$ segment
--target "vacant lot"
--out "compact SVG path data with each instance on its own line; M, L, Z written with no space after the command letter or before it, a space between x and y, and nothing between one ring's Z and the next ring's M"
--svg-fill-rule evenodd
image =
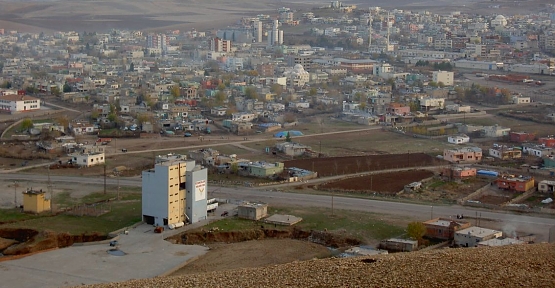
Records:
M320 186L323 189L345 190L368 191L373 191L385 194L395 194L402 190L405 185L433 176L433 172L425 170L413 170L411 171L406 171L390 173L384 173L373 175L368 175L360 177L356 177L333 182Z
M295 167L318 172L319 176L325 176L349 174L367 171L372 171L388 169L394 169L410 167L417 167L439 165L444 162L428 155L421 153L408 153L406 154L374 155L362 156L337 157L305 159L286 161L285 164L286 167Z
M242 268L260 267L279 264L289 263L295 261L302 261L317 258L323 258L331 256L330 250L324 246L306 241L289 239L269 239L260 241L254 240L243 242L227 244L221 243L217 243L209 245L210 251L193 262L174 272L171 276L176 276L188 274L228 270Z

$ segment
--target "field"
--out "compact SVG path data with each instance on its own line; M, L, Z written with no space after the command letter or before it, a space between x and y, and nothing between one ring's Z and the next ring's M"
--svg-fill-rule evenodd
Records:
M486 126L498 125L503 127L507 127L511 128L511 131L520 132L529 132L536 133L538 137L552 135L554 130L554 125L521 120L509 117L505 117L500 115L495 115L491 117L479 118L466 118L466 124L481 125L488 125ZM522 107L523 108L514 109L514 110L527 111L532 108ZM509 110L502 110L506 113L509 113Z
M407 171L388 173L384 173L373 175L368 175L360 177L356 177L328 183L318 187L324 189L367 191L374 191L383 194L389 194L394 195L400 191L402 191L405 185L433 176L434 172L423 170L410 170L412 171Z
M388 169L394 169L410 167L416 167L437 165L441 165L443 162L429 155L421 153L408 153L406 154L372 155L364 156L358 156L338 157L322 158L304 159L285 161L285 167L295 167L318 172L319 176L328 176L349 174L367 171L372 171Z
M325 135L297 137L293 137L292 141L298 143L310 146L313 151L320 152L329 156L340 156L370 154L379 154L414 153L418 152L434 154L442 154L443 149L451 146L446 141L430 139L413 138L402 134L383 131L378 127L371 127L370 130L346 133ZM246 143L245 146L261 150L265 147L272 147L278 142L284 141L281 139L273 139L254 143ZM360 129L369 128L360 125ZM323 132L328 132L327 129Z

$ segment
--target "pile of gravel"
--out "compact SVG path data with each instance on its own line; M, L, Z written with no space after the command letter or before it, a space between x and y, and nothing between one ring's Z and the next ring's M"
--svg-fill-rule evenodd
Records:
M87 287L458 287L555 287L555 244L535 244L533 245L516 245L501 247L446 249L423 252L399 253L373 257L359 257L355 258L314 260L257 268L215 272L174 277L164 277L136 280L119 283L92 285Z

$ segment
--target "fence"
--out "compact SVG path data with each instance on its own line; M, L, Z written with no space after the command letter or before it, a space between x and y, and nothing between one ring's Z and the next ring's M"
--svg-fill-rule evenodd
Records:
M463 205L469 200L480 197L481 196L488 190L489 190L491 185L489 183L481 188L477 189L476 191L465 197L461 199L459 199L459 204Z

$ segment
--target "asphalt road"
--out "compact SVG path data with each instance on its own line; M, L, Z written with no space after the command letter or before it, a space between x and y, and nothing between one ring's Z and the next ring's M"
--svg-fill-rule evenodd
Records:
M522 214L513 214L506 211L496 211L466 207L455 205L429 205L400 202L392 202L376 200L324 195L293 193L275 191L274 187L269 187L265 190L242 187L234 188L214 186L210 188L212 197L236 200L258 201L267 203L271 205L282 205L308 207L332 207L332 197L334 209L362 211L388 215L394 215L417 220L426 220L432 217L453 217L458 214L466 215L468 220L475 224L474 217L478 216L483 221L489 220L491 224L507 233L514 231L537 234L539 241L548 241L548 230L555 226L555 218L548 215ZM52 183L59 182L99 185L103 185L104 178L63 176L50 176ZM27 174L0 174L0 180L26 180L31 178L37 181L47 181L48 177L43 175ZM134 178L123 178L119 180L119 186L141 187L141 177ZM108 185L117 185L117 179L107 177L106 181ZM0 191L0 193L12 193L8 191Z

